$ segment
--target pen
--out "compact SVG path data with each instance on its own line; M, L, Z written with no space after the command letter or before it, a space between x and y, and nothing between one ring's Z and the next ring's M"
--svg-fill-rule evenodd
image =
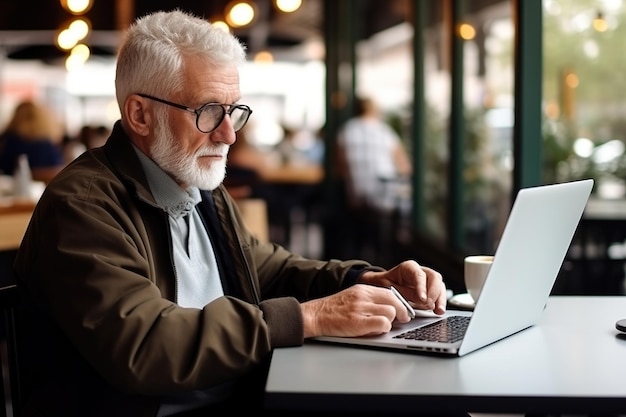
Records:
M391 285L390 289L393 294L399 299L406 308L410 317L415 319L416 315L415 311L413 308L408 302L400 293L398 290L397 290L392 286Z

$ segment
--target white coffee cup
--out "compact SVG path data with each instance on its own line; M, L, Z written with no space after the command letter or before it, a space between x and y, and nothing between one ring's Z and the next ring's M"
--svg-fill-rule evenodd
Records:
M489 270L493 262L493 256L489 255L475 255L471 256L467 256L464 260L464 281L468 292L475 303L478 299Z

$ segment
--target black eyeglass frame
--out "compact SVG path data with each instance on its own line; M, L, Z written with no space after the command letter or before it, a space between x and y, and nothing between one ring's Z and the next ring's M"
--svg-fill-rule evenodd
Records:
M219 127L223 121L226 114L230 117L235 109L239 109L245 111L246 116L243 122L239 128L235 128L235 133L245 126L253 110L249 106L241 104L206 103L196 109L189 107L163 99L146 94L140 93L136 93L141 97L156 101L179 109L193 113L196 115L196 126L199 131L203 133L210 133ZM213 129L207 131L200 129L199 122L200 116L207 107L217 107L218 105L222 110L222 115L218 122Z

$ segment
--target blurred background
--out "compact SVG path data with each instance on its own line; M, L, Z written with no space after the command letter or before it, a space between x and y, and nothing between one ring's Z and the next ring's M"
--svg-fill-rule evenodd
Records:
M225 0L32 0L28 2L4 1L0 5L0 124L5 127L19 102L33 99L51 109L63 131L63 144L76 144L85 129L110 128L120 115L114 97L115 53L122 31L137 17L154 10L181 9L195 13L237 35L248 47L248 61L241 71L242 101L255 111L241 141L261 157L263 168L253 168L251 177L230 175L232 191L241 197L266 201L269 238L309 257L362 257L386 267L408 257L441 270L454 292L463 291L462 258L466 255L494 252L516 192L522 187L587 178L597 179L593 195L553 292L568 294L624 294L624 272L626 256L626 76L626 56L623 45L626 38L626 4L621 0L548 0L529 2L518 0L282 0L229 1ZM337 168L336 142L344 123L354 115L356 97L369 97L377 103L382 119L395 130L414 167L409 178L380 178L381 190L390 190L393 202L390 211L369 213L370 223L356 223L345 200L344 180ZM83 147L73 148L68 160L91 146L81 142Z

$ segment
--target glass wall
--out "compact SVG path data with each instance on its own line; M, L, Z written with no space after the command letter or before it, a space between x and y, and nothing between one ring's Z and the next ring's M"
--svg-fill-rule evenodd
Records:
M455 35L462 39L463 117L464 128L462 133L463 147L462 165L464 253L493 253L511 208L511 199L513 160L514 82L514 37L515 29L512 17L513 6L510 1L504 1L473 13L468 6L456 24Z
M424 78L426 105L424 166L425 232L433 238L450 244L450 231L454 221L458 222L461 245L460 250L464 253L492 253L510 209L511 178L513 165L512 152L513 102L513 54L514 24L512 20L512 5L508 0L475 11L471 1L467 1L463 10L458 10L460 3L443 2L444 7L431 9L433 24L428 25L424 37L425 49ZM450 200L456 197L451 192L457 192L462 207L456 214L450 213ZM452 153L458 149L457 161Z
M414 192L419 193L424 202L422 230L429 238L445 245L450 236L450 211L452 163L450 154L454 140L461 140L461 186L463 198L461 229L463 252L491 252L510 208L510 196L512 163L513 87L513 37L512 6L509 1L498 2L493 6L474 11L469 0L467 10L454 20L452 1L431 3L421 12L426 13L423 37L423 61L425 113L422 138L413 138L411 128L414 84L413 25L411 11L407 11L407 21L357 44L356 93L373 97L380 103L387 120L396 127L409 151L414 146L422 146L422 159L413 161L415 169L421 171L422 181ZM453 79L460 74L461 80L461 122L457 125L453 118ZM455 56L454 43L460 40L460 54ZM466 32L458 32L462 25ZM451 31L452 25L459 27Z
M419 191L426 202L422 232L443 244L449 244L451 223L450 202L454 188L454 140L461 142L459 191L462 199L461 252L490 252L494 250L511 207L514 160L513 150L515 62L515 39L514 4L510 1L495 2L491 6L477 8L485 2L468 0L463 2L448 1L429 5L424 34L424 52L423 63L426 110L423 143L424 158L413 163L424 175ZM626 193L625 118L626 56L623 52L623 41L626 37L626 6L622 0L543 0L543 51L536 59L536 65L542 65L543 95L542 99L541 182L550 183L592 177L597 181L594 199L623 199ZM387 64L387 83L373 82L365 75L383 66L380 61L393 56L378 53L371 62L361 56L357 90L385 88L380 94L405 123L404 132L408 146L415 146L410 129L410 109L414 101L405 94L412 89L413 78L406 76L406 56L411 56L410 44L403 49L404 57ZM453 112L457 93L452 89L455 82L462 87L460 120ZM399 30L393 34L395 39L403 40Z

